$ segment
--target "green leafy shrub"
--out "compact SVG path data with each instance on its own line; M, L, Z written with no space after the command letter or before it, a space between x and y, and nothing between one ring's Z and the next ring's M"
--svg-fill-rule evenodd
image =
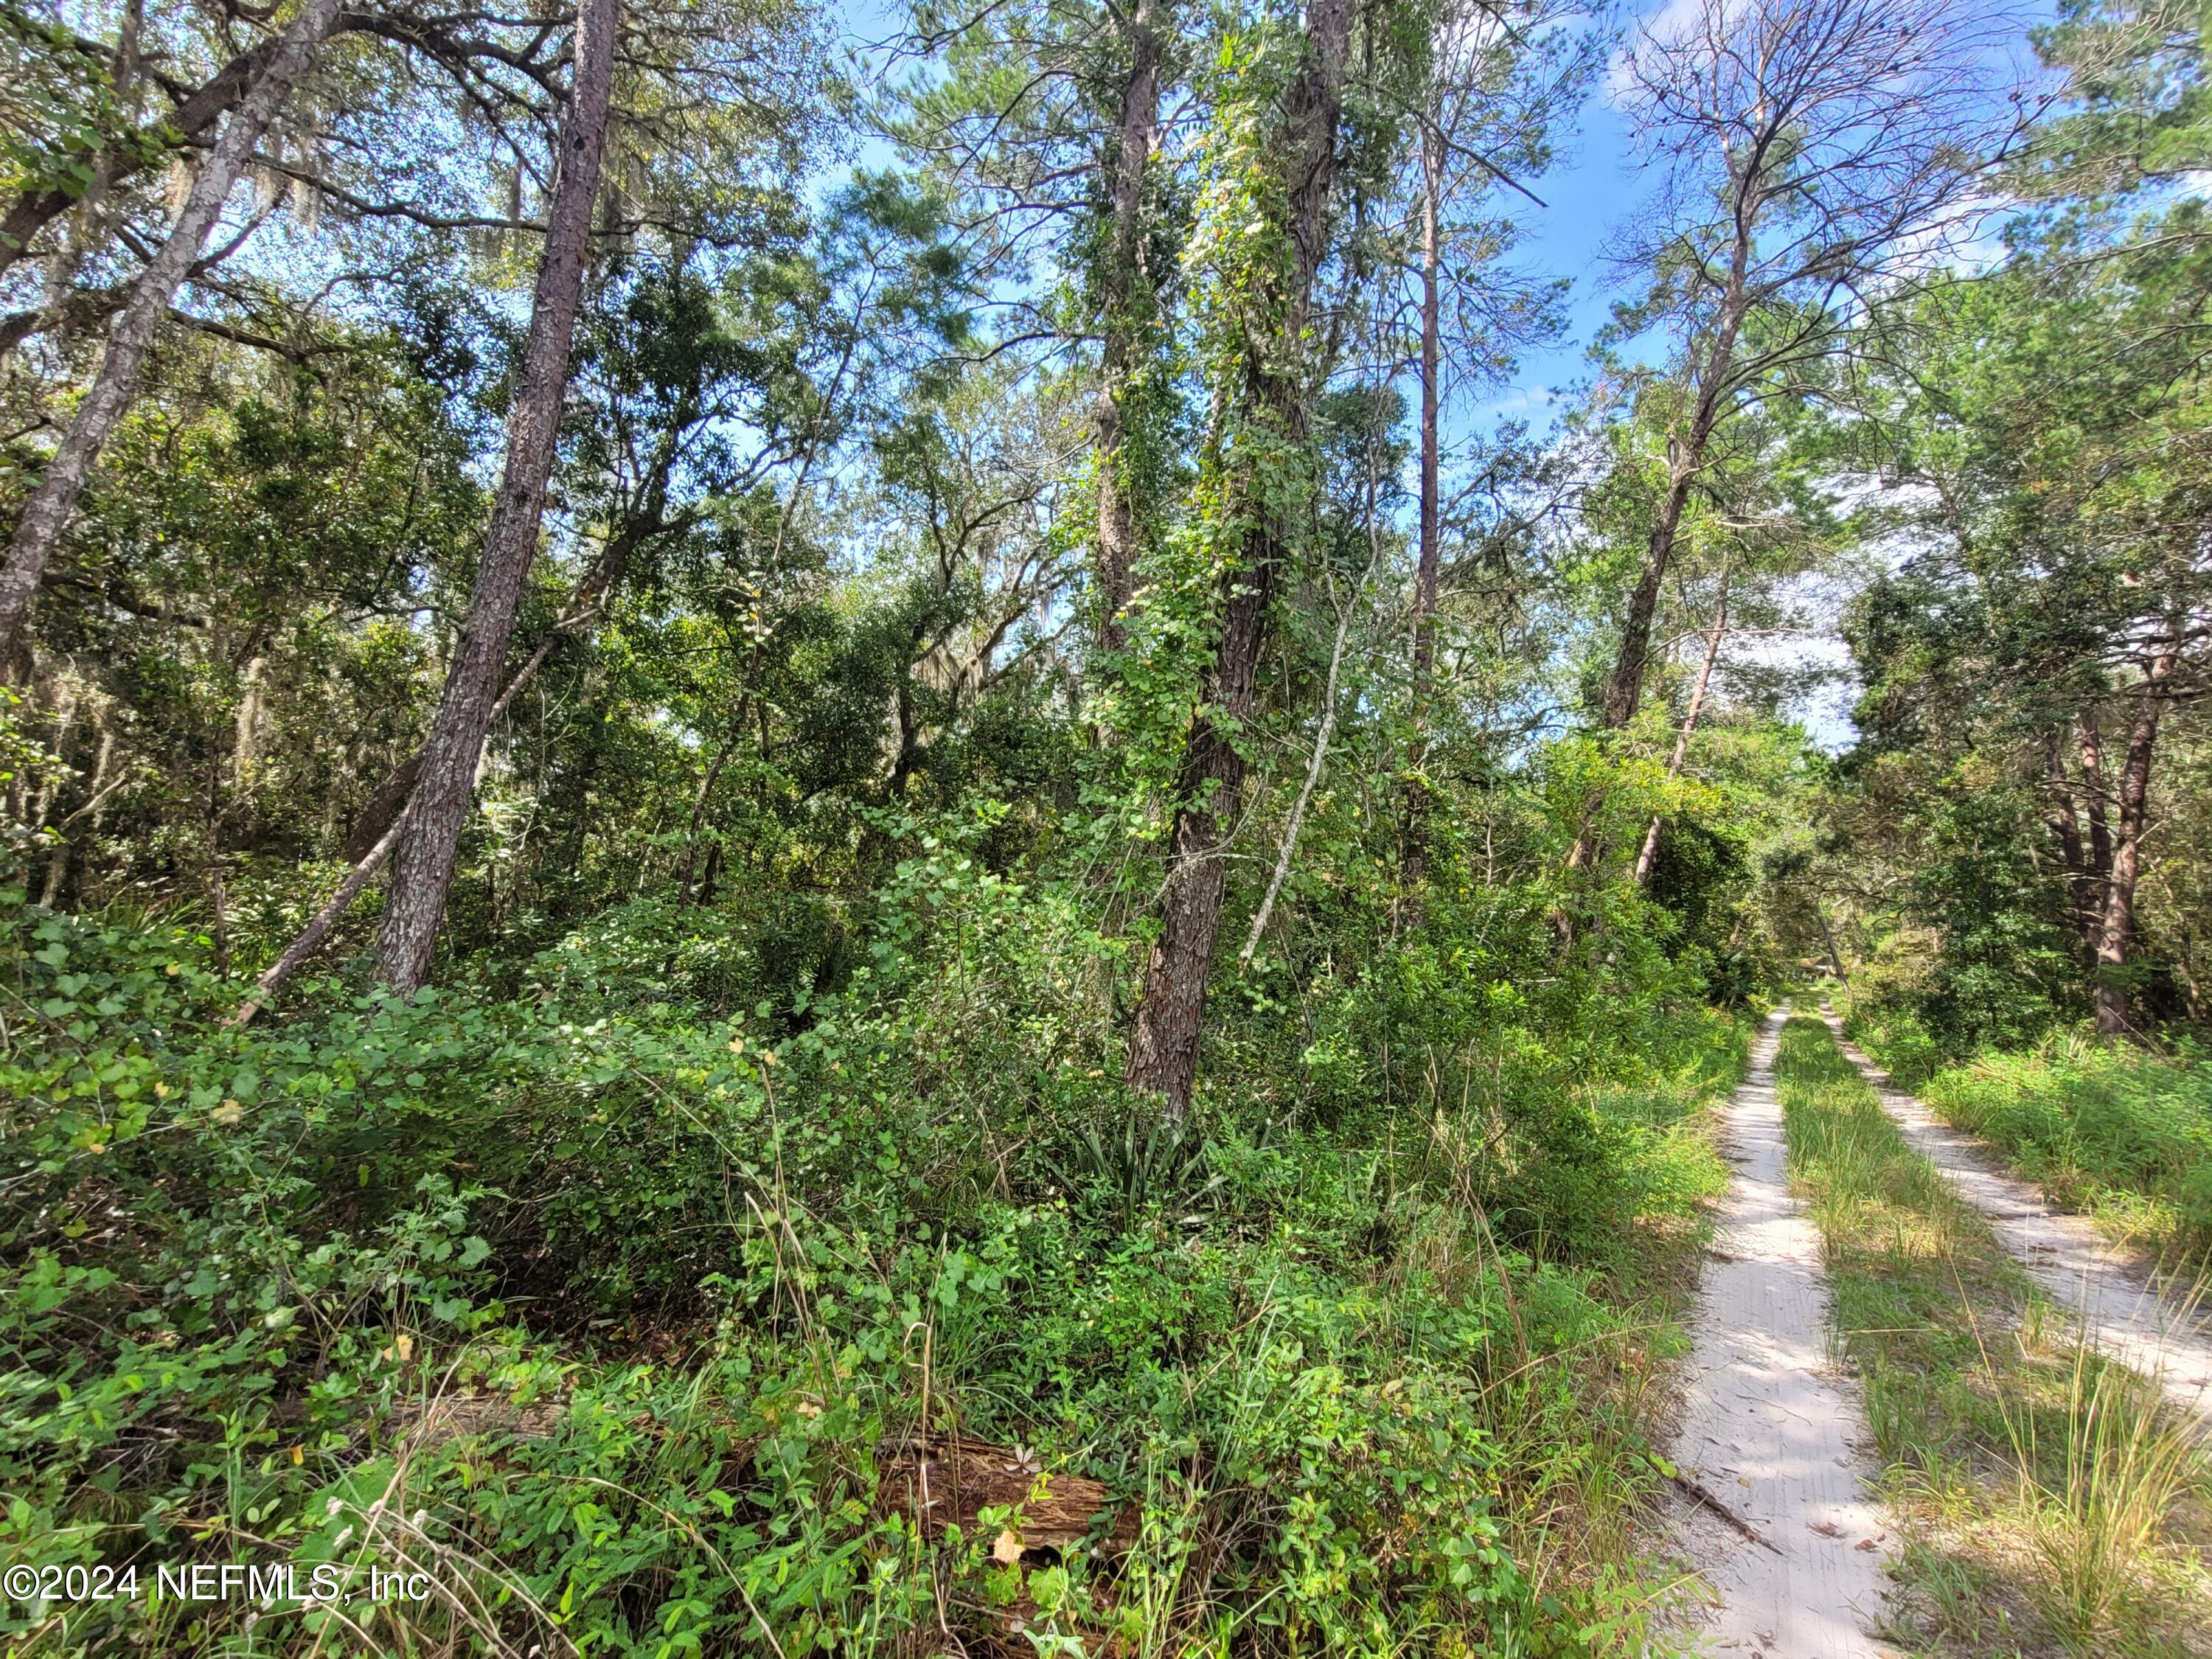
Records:
M1937 1041L1911 1013L1891 1010L1876 1017L1855 1013L1845 1021L1847 1032L1885 1067L1895 1085L1901 1089L1918 1089L1946 1064L1946 1054Z

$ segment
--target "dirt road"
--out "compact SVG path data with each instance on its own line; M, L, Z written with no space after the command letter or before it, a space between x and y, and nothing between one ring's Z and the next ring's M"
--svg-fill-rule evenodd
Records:
M2177 1407L2212 1418L2212 1322L2161 1297L2130 1258L2108 1243L2087 1218L2053 1207L2033 1185L2003 1172L1994 1152L1975 1137L1941 1122L1919 1099L1890 1087L1886 1074L1844 1037L1840 1021L1825 1003L1820 1011L1840 1050L1860 1069L1909 1144L1932 1162L1963 1198L1976 1207L2037 1285L2081 1322L2091 1345L2148 1377L2155 1377Z
M1717 1654L1776 1656L1776 1659L1856 1659L1893 1652L1868 1633L1882 1605L1887 1527L1863 1477L1858 1444L1868 1437L1854 1388L1828 1363L1827 1297L1817 1231L1789 1194L1782 1113L1775 1095L1772 1065L1786 1006L1765 1023L1723 1123L1723 1149L1735 1167L1697 1320L1686 1415L1674 1455L1691 1502L1682 1525L1686 1544L1719 1595L1705 1634Z

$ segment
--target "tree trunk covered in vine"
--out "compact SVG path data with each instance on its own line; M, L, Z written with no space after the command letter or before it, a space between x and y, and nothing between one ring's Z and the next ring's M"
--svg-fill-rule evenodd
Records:
M1131 1086L1163 1095L1170 1118L1179 1121L1188 1108L1196 1073L1206 989L1225 896L1227 844L1240 811L1246 763L1237 744L1252 714L1270 606L1292 529L1263 502L1254 499L1243 552L1222 577L1220 638L1181 768L1159 939L1149 958L1125 1077ZM1285 447L1303 446L1308 432L1304 336L1311 312L1312 289L1328 246L1344 70L1354 13L1351 0L1316 0L1308 11L1305 61L1284 98L1285 131L1280 143L1292 253L1271 338L1257 343L1246 357L1244 397ZM1262 482L1247 473L1239 487L1257 495Z

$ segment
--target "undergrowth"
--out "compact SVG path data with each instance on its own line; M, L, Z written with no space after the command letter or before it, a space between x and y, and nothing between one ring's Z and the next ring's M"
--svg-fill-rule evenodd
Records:
M2150 1255L2168 1269L2193 1276L2212 1264L2212 1074L2189 1039L2170 1052L2158 1052L2071 1030L2053 1031L2030 1047L1987 1048L1966 1054L1946 1052L1909 1011L1891 1006L1864 1006L1839 990L1848 1031L1888 1073L1898 1086L1917 1091L1947 1121L1989 1139L2019 1174L2039 1184L2052 1201L2090 1215L2114 1241Z
M1540 1002L1499 987L1473 957L1400 952L1387 975L1319 987L1318 1017L1163 1137L1080 1014L1098 943L1053 896L990 877L951 847L903 867L865 966L836 994L717 1016L651 983L652 963L677 955L649 914L548 951L514 982L399 1000L326 983L285 1024L238 1030L204 937L146 917L70 918L8 901L0 1149L8 1194L0 1312L0 1553L66 1585L70 1565L222 1563L421 1569L427 1601L26 1599L5 1605L13 1651L624 1653L1594 1654L1649 1652L1672 1578L1640 1523L1662 1474L1644 1441L1719 1169L1692 1120L1741 1067L1744 1024L1672 994ZM897 1469L956 1434L1003 1449L1030 1496L940 1522L921 1518ZM1106 1487L1088 1540L1024 1545L1025 1509L1078 1475Z
M1863 1382L1866 1413L1881 1460L1886 1498L1905 1522L1896 1637L1924 1651L1948 1656L2175 1655L2204 1650L2212 1593L2200 1553L2211 1532L2202 1504L2202 1470L2183 1429L2165 1418L2152 1385L2085 1351L2058 1312L2040 1298L1985 1223L1905 1140L1820 1021L1799 1018L1786 1024L1776 1066L1792 1168L1821 1233L1838 1340Z

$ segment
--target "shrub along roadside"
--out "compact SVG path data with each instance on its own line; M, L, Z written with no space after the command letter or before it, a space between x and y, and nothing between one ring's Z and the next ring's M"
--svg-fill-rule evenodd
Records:
M2212 1529L2202 1506L2202 1473L2184 1431L2164 1417L2154 1389L2082 1350L2058 1312L2039 1299L1984 1222L1902 1138L1820 1021L1800 1018L1787 1023L1776 1071L1789 1136L1790 1167L1821 1232L1838 1341L1863 1381L1867 1414L1882 1460L1885 1497L1906 1526L1899 1565L1906 1592L1899 1638L1943 1656L2197 1652L2212 1626L2212 1585L2201 1564Z
M216 1560L422 1566L436 1588L429 1604L304 1609L231 1604L12 1602L5 1633L21 1646L132 1642L176 1653L425 1645L520 1652L891 1651L944 1624L973 1644L1124 1640L1132 1652L1642 1652L1668 1581L1636 1523L1660 1475L1643 1441L1717 1168L1692 1119L1741 1066L1742 1024L1678 1004L1607 1005L1597 1039L1517 999L1419 997L1446 1060L1385 1072L1363 1030L1408 1030L1406 982L1346 984L1308 1049L1194 1117L1194 1150L1119 1159L1123 1103L1062 1020L1085 951L1050 895L1015 890L949 858L914 878L927 926L894 912L870 968L837 998L730 1022L635 998L580 945L533 969L524 995L460 990L411 1002L322 993L323 1012L241 1032L219 1024L237 995L189 930L57 917L16 902L8 911L5 1294L0 1294L0 1553L36 1566ZM1135 1532L1127 1555L994 1559L1016 1515L925 1536L880 1472L920 1435L962 1431L1108 1483Z

